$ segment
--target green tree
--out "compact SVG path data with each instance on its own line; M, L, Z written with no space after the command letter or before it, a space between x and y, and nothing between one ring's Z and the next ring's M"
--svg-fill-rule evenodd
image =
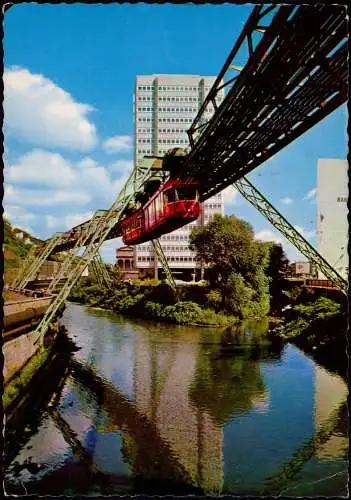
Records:
M234 313L243 318L252 315L266 315L269 309L268 280L264 272L268 262L268 248L266 244L254 240L254 232L249 223L234 216L224 216L216 215L205 227L194 229L190 236L190 248L195 251L199 264L208 266L208 277L211 289L220 291L222 300L221 309L226 312Z
M286 278L289 268L289 261L281 245L273 242L268 242L267 244L269 251L268 265L265 272L269 279L269 289L271 300L271 311L275 312L281 310L287 302L286 295L282 292L287 289L288 282Z

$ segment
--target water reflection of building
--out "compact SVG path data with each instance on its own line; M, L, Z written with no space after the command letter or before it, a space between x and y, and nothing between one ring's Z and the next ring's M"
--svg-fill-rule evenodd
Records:
M235 415L244 414L252 408L254 400L257 405L266 406L270 403L265 391L258 363L250 361L245 353L232 354L226 359L219 358L220 346L200 343L200 330L195 328L190 340L189 328L183 332L189 337L180 341L183 329L179 327L179 337L174 337L173 341L161 342L145 338L136 342L135 377L135 400L137 408L156 426L161 438L169 444L174 454L189 474L194 485L201 487L204 491L218 493L222 491L224 478L223 461L223 424Z
M315 429L317 433L330 417L333 412L337 412L341 405L346 402L348 393L348 388L345 382L339 375L333 374L316 364L315 367ZM321 459L340 458L346 455L346 451L348 447L348 437L343 435L332 434L328 441L319 448L317 452L317 457Z
M222 428L215 424L208 411L198 409L192 403L189 396L189 388L194 377L199 349L199 334L197 340L190 343L181 343L177 342L162 344L162 353L157 351L158 345L150 342L138 342L135 363L135 399L138 410L143 412L156 426L161 438L169 443L174 453L190 475L194 484L202 487L206 491L221 491L223 476L223 453L222 449L223 441Z

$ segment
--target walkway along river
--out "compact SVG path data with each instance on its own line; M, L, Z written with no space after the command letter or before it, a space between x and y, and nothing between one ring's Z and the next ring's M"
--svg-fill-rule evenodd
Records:
M50 402L28 418L23 431L17 435L17 445L8 448L5 489L8 494L49 494L53 495L146 493L259 495L280 493L289 496L347 495L347 434L345 413L346 385L342 378L326 370L293 345L275 345L264 339L265 324L243 325L235 331L163 324L127 318L114 313L68 303L62 319L69 336L79 348L63 368Z

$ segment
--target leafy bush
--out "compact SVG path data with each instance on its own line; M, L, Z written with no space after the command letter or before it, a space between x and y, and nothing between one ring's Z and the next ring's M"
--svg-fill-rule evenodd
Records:
M201 315L202 310L197 303L191 302L178 302L174 307L174 318L177 323L189 323L198 321Z
M281 334L284 338L294 338L301 343L316 347L314 348L330 345L332 350L333 345L340 348L345 345L346 339L346 320L345 315L340 304L334 301L324 297L319 297L315 302L295 305L292 310L291 320L286 325Z
M146 278L142 280L140 279L139 279L135 281L135 284L142 286L152 287L154 286L158 286L161 282L160 280L153 278Z
M209 307L214 309L215 311L219 311L221 306L222 300L222 296L220 290L214 289L215 290L211 290L208 294L206 294L207 303Z
M128 295L122 298L117 304L118 311L123 312L129 312L132 310L137 308L143 300L144 299L144 295L142 294L138 294L134 296Z
M161 318L163 314L164 308L160 303L149 301L147 301L144 306L144 313L146 317L153 318Z

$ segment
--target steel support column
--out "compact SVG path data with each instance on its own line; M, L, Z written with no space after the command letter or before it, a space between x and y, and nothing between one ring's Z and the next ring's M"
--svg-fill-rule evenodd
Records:
M265 197L262 193L261 193L244 177L235 183L234 186L246 200L250 202L273 226L281 232L283 236L287 239L334 284L339 289L345 294L347 294L348 288L348 283L333 268L312 246L273 206Z

